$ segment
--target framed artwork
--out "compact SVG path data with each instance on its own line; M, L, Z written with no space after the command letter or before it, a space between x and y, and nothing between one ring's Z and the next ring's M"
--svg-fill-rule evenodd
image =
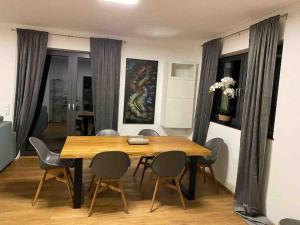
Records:
M136 59L126 58L126 71L125 92L124 109L123 122L126 124L154 124L155 107L156 93L157 77L158 65L158 61Z

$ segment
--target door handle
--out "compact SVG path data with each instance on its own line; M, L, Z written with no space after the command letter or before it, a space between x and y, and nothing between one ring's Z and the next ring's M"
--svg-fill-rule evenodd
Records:
M68 104L68 110L72 109L71 108L71 104L69 102Z
M73 105L73 111L75 111L75 104L73 103L72 107Z

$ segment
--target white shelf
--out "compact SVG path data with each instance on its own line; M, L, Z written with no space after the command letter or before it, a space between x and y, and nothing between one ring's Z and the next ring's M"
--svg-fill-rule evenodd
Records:
M184 79L195 80L195 64L191 64L175 63L171 63L171 78Z
M170 62L166 68L165 72L164 89L162 105L162 113L161 126L168 128L192 128L193 122L194 107L195 93L196 81L198 69L198 65L196 63L184 62Z

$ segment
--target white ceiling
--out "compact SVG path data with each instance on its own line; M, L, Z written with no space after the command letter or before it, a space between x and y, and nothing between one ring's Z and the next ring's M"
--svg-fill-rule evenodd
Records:
M10 22L29 25L56 28L111 35L130 37L150 37L180 39L194 40L199 39L204 39L220 33L224 32L243 21L263 16L289 4L300 1L298 0L142 0L136 5L123 5L102 0L0 0L0 22Z

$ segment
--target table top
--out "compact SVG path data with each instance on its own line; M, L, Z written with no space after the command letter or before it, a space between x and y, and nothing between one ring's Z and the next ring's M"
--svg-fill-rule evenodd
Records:
M68 136L63 147L61 154L61 158L92 158L98 153L108 151L121 151L125 152L130 156L153 156L158 154L162 152L173 150L180 150L185 152L189 156L207 156L211 155L211 151L203 146L197 144L185 137L177 136L157 136L145 137L151 142L147 145L129 145L127 142L128 136Z
M77 114L79 117L93 117L94 116L94 112L90 111L78 111Z

